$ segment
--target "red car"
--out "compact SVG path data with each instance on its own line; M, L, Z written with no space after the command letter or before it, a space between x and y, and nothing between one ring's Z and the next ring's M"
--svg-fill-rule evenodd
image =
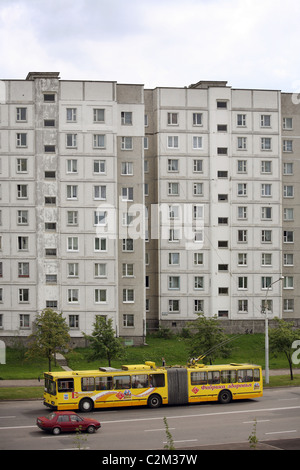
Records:
M82 417L71 411L63 411L59 412L55 412L51 413L48 417L37 417L37 425L40 429L51 432L56 435L60 434L61 432L82 431L86 431L89 433L93 433L101 427L101 423L93 419Z

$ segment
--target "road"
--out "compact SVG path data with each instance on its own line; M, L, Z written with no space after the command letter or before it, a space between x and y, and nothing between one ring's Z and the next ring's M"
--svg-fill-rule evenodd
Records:
M162 450L166 443L166 431L163 420L166 416L170 432L176 449L198 449L205 448L209 445L218 445L236 443L248 444L248 438L253 431L256 420L256 435L259 441L270 442L273 446L273 441L294 439L300 443L300 387L265 390L263 397L250 401L238 401L225 405L213 403L185 406L168 406L153 410L146 408L98 410L86 414L87 417L93 417L99 420L103 426L93 435L82 434L78 437L74 434L64 434L53 436L38 429L35 423L37 416L47 415L49 412L40 401L22 401L0 402L0 450L74 450L80 448L109 451L118 450Z

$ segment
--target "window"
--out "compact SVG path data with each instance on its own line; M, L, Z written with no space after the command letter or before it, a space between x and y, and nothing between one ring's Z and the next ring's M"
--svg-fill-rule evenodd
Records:
M28 225L29 221L28 214L28 210L18 210L17 213L17 224L20 225Z
M18 158L17 161L17 173L27 173L28 169L27 160L26 158Z
M168 194L171 195L179 195L179 183L171 182L172 183L168 183Z
M76 200L78 197L78 186L76 185L67 185L67 199L71 199Z
M169 242L178 242L179 240L179 229L170 229L169 232Z
M241 243L246 243L247 241L247 230L238 230L238 242Z
M19 262L18 265L18 277L21 278L29 278L29 262Z
M30 315L28 314L20 314L19 318L19 322L20 328L29 328L30 326Z
M174 113L170 112L172 113L168 113L167 118L168 116L168 125L177 125L179 124L178 119L178 113Z
M261 164L261 172L262 174L267 173L269 174L272 173L272 162L270 161L262 161Z
M180 288L180 276L169 276L168 279L168 289L175 290L179 290Z
M77 263L68 263L67 270L68 268L68 277L77 278L78 278L79 274L79 264Z
M294 189L293 185L284 185L283 190L283 195L285 198L294 197Z
M126 327L134 327L134 315L132 314L124 314L123 317L123 326Z
M197 136L193 136L193 149L202 149L202 137Z
M193 183L193 195L196 196L203 196L203 183Z
M217 154L220 155L227 155L228 153L228 149L224 147L218 147L217 150Z
M17 198L20 199L27 199L28 197L28 186L25 184L18 184L17 187Z
M47 153L55 153L55 145L45 145L44 148L44 152Z
M283 259L284 261L284 266L293 266L294 264L294 260L293 256L295 256L291 253L284 253Z
M77 134L67 134L66 137L66 147L69 148L76 148L77 146Z
M203 290L204 288L204 277L202 276L195 276L194 279L194 289L197 290Z
M45 93L44 96L44 102L55 102L55 94L53 93Z
M261 185L261 196L264 197L268 197L272 196L272 186L271 184L267 184L265 183Z
M125 277L133 277L134 273L133 264L131 263L123 263L122 266L122 276Z
M106 278L107 276L107 267L106 263L95 263L94 266L94 277L97 278Z
M180 309L180 300L176 299L170 299L168 302L169 308L169 312L178 313Z
M55 274L46 274L46 284L56 284L57 282L57 275Z
M237 190L237 195L240 196L247 196L247 183L238 183Z
M106 185L96 185L98 186L94 186L94 199L97 200L106 200Z
M79 315L69 315L69 325L70 329L79 329ZM73 383L73 378L72 381Z
M105 289L95 289L94 294L95 303L106 303L107 301L107 290Z
M238 266L246 266L247 264L247 253L238 253Z
M45 225L45 231L56 231L56 223L54 222L46 222Z
M133 163L131 162L122 162L121 165L121 174L124 175L133 175Z
M121 124L124 125L132 125L132 112L121 112Z
M179 163L177 159L168 159L168 172L178 172L179 168Z
M49 170L51 171L45 171L45 174L44 172L45 179L55 179L56 177L56 173L57 172L53 171Z
M27 133L17 133L16 136L16 146L19 147L27 147Z
M55 120L53 119L44 119L44 127L55 127Z
M68 159L67 162L67 173L76 173L78 172L78 168L77 161L76 159Z
M19 299L19 303L28 303L29 301L29 289L27 288L20 288L18 297Z
M67 122L76 122L77 120L77 109L75 108L67 108L66 111L66 118Z
M228 200L228 194L218 194L218 201L221 202L227 202Z
M197 113L193 113L193 126L201 126L202 124L202 113L195 112Z
M29 240L27 236L18 236L18 251L28 251L29 247Z
M287 312L293 312L294 310L294 299L285 299L283 300L284 304L284 311Z
M67 211L67 225L78 225L78 211Z
M238 219L247 219L247 207L245 206L242 206L238 207Z
M168 260L169 265L179 265L180 263L180 253L169 253L169 262Z
M261 235L261 239L262 243L271 243L272 241L272 231L270 230L262 230Z
M168 136L168 148L172 148L175 149L179 148L179 137L177 136Z
M267 138L263 137L265 138L261 138L261 150L271 150L271 138Z
M217 104L217 108L220 109L227 109L227 101L219 101L218 99Z
M247 173L247 161L245 160L238 160L237 165L237 172L240 173Z
M133 303L134 301L134 289L130 289L126 288L127 289L123 289L123 303Z
M122 137L121 140L121 149L124 150L132 150L133 148L133 138L131 137Z
M241 313L248 313L248 300L246 299L240 299L242 300L238 300L238 312Z
M96 237L94 241L94 250L97 251L103 251L103 252L107 251L107 239L102 237Z
M204 301L201 299L194 299L194 312L196 313L203 312L204 310Z
M292 208L284 208L284 219L285 221L289 221L294 220L294 209Z
M283 284L283 288L286 289L294 289L294 280L293 276L284 276Z
M263 276L262 278L261 276L261 289L266 289L270 288L270 287L272 283L272 277L267 276Z
M271 266L272 264L272 254L270 253L262 253L261 256L261 265L264 266Z
M68 237L67 240L67 251L79 251L78 237Z
M270 220L272 217L272 207L262 207L261 210L261 220Z
M286 175L293 175L293 163L284 163L283 166L283 174Z
M27 108L25 107L17 107L16 110L16 121L19 122L26 122L27 120Z
M197 172L202 172L203 170L203 161L198 159L197 160L193 160L193 171L199 173Z
M293 152L293 141L291 140L283 140L283 151L286 152Z
M246 114L238 114L237 117L237 126L240 127L246 127Z
M261 115L260 119L260 123L261 127L271 127L271 116L269 115Z
M103 109L99 109L95 108L94 110L93 108L93 119L94 123L98 123L99 122L103 123L105 120L105 110Z
M93 137L93 148L105 148L105 135L101 134L95 134Z
M94 225L106 225L107 223L107 211L94 211Z
M237 140L237 148L240 150L246 150L247 148L247 138L245 137L238 137Z
M55 205L56 203L56 197L46 196L45 199L45 205Z
M217 127L217 131L220 132L227 132L227 125L225 124L218 124Z
M228 270L228 264L218 264L218 271L223 272L227 272Z
M104 160L94 160L93 165L93 171L94 173L103 174L106 172L106 161Z
M122 251L124 252L129 251L133 251L133 239L129 239L131 238L127 239L123 239L122 242Z
M79 301L79 290L75 288L76 289L71 289L73 288L69 289L68 290L68 303L78 303Z
M133 187L123 187L122 190L122 201L133 201Z
M238 279L238 289L244 289L244 290L248 289L248 278L245 276L239 276Z
M283 129L288 130L294 129L293 128L293 118L290 118L287 117L283 118Z

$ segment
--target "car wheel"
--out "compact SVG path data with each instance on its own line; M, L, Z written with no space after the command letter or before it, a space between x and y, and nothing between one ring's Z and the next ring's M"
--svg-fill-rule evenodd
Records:
M79 407L80 411L84 412L88 412L92 411L93 407L93 403L92 400L85 398L87 399L82 399L79 404Z
M54 427L56 428L53 428L52 433L55 435L59 435L61 431L62 430L58 427Z
M160 396L156 394L152 395L151 395L148 400L148 406L151 408L159 408L161 406L162 402L162 400Z
M93 425L89 425L91 426L88 426L87 431L90 435L91 434L95 432L95 427Z
M230 391L228 390L224 390L219 393L218 399L220 403L225 404L230 403L232 399L232 395Z

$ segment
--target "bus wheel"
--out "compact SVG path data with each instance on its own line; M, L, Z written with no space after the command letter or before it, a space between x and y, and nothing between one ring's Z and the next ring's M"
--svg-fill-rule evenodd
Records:
M151 408L159 408L161 406L162 402L162 400L160 396L156 394L154 394L150 396L148 400L148 406Z
M93 407L93 403L92 400L88 399L89 398L85 398L80 401L79 406L80 411L84 412L88 412L92 411Z
M219 394L218 399L220 403L225 404L230 403L232 399L232 395L230 391L225 389L226 390L222 390Z

